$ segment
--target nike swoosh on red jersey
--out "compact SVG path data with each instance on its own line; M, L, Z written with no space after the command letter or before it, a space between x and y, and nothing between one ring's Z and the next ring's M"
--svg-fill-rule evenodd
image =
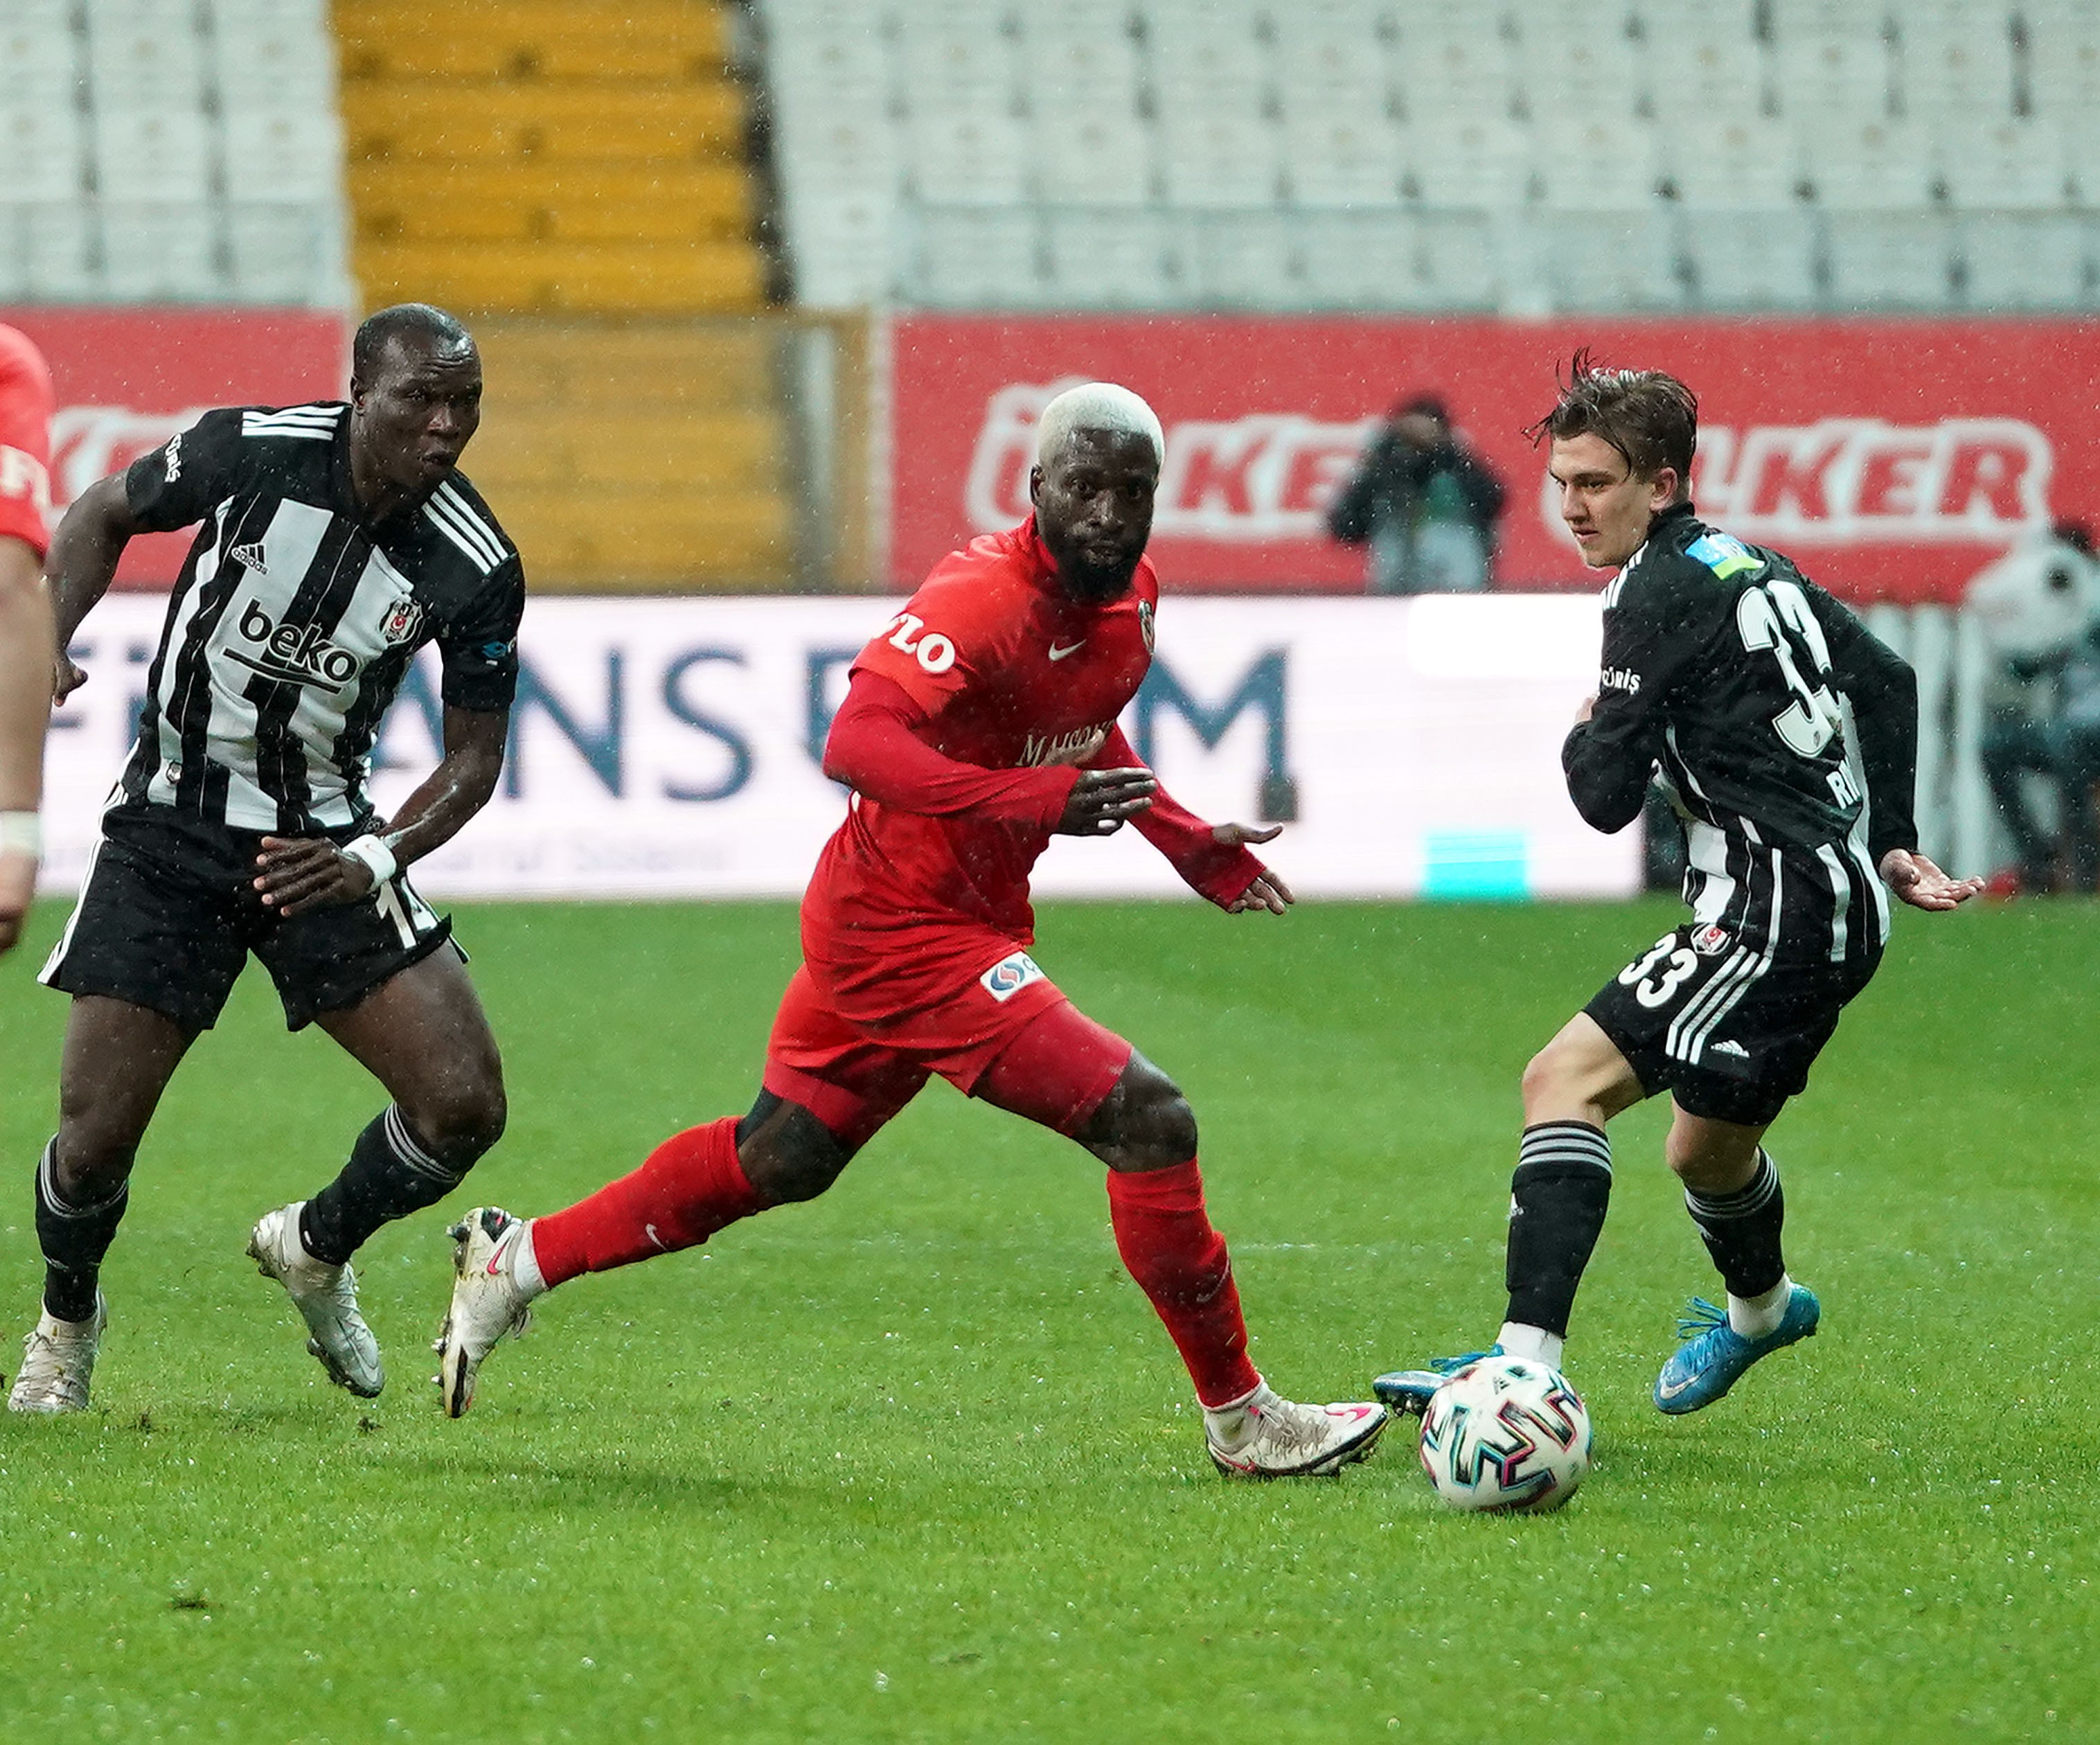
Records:
M1080 642L1064 647L1060 647L1053 643L1048 651L1048 658L1053 662L1060 661L1076 652L1085 645L1083 638Z

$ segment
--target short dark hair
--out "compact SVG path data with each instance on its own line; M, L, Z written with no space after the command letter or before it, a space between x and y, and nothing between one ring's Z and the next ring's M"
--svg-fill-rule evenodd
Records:
M358 381L368 381L390 342L397 339L428 341L434 350L443 354L457 354L474 349L473 338L462 324L448 312L426 303L409 303L385 307L368 316L355 331L351 348L352 373Z
M1677 471L1681 493L1688 493L1690 473L1696 443L1697 401L1683 382L1662 371L1605 369L1595 365L1586 347L1575 353L1553 410L1524 431L1534 444L1595 433L1623 456L1636 477L1651 478L1667 466Z

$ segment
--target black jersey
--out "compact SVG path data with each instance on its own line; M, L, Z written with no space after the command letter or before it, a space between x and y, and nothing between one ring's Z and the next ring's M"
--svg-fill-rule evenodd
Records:
M1688 504L1667 509L1606 592L1599 691L1591 720L1570 732L1562 754L1572 797L1587 822L1608 833L1637 817L1651 780L1658 783L1687 826L1688 855L1683 894L1698 921L1778 953L1844 960L1877 956L1888 934L1888 897L1875 868L1890 848L1915 849L1916 682L1907 665L1781 554L1741 542L1699 520Z
M442 652L445 705L474 711L507 711L514 695L524 580L517 553L466 478L453 472L425 499L376 524L368 520L352 495L347 405L324 403L292 408L217 409L128 469L124 482L131 512L148 530L164 531L202 523L173 592L123 789L130 799L178 807L237 828L294 833L361 823L372 810L364 792L368 758L382 716L419 647L435 639Z

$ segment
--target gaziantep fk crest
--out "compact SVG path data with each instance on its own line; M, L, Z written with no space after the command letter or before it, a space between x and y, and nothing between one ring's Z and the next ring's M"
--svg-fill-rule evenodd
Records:
M1459 1368L1432 1396L1423 1417L1420 1447L1421 1464L1445 1502L1469 1511L1545 1512L1560 1508L1573 1495L1591 1464L1592 1429L1585 1404L1559 1373L1542 1362L1489 1355Z
M1138 605L1139 624L1145 647L1149 656L1154 652L1155 644L1154 607L1149 602L1140 601Z

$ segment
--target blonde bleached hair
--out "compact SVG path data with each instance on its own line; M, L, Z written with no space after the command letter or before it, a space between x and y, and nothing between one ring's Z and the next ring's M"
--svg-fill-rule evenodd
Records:
M1043 408L1037 424L1035 464L1047 466L1075 433L1083 431L1139 435L1149 441L1157 462L1164 464L1164 430L1156 413L1141 397L1127 388L1109 382L1091 382L1070 387L1054 396Z

